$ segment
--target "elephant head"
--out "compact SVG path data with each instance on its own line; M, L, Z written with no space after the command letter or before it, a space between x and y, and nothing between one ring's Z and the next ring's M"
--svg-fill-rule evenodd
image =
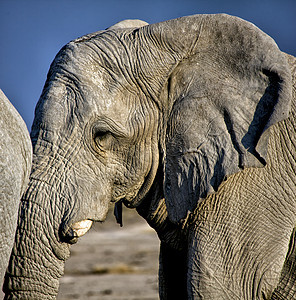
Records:
M16 296L41 299L54 298L57 292L59 278L62 274L64 261L69 255L69 245L88 230L92 221L104 221L110 203L122 201L129 207L136 208L158 188L160 198L164 197L169 221L177 226L182 223L199 202L215 191L226 177L248 167L265 166L269 127L288 116L291 92L289 68L285 58L273 40L253 25L238 18L225 15L196 15L150 25L131 27L123 23L107 30L87 35L70 42L58 53L50 68L45 86L36 108L31 134L34 150L33 165L29 186L22 200L16 240L4 286L7 300Z

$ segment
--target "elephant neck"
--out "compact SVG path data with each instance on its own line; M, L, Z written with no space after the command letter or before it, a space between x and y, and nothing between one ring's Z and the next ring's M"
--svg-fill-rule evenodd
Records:
M177 225L170 222L168 216L167 209L163 192L163 171L159 168L152 187L142 202L138 205L136 209L140 216L142 216L153 229L157 232L159 239L169 245L173 248L179 250L183 249L184 245L186 245L185 241L187 236L188 223L181 224Z

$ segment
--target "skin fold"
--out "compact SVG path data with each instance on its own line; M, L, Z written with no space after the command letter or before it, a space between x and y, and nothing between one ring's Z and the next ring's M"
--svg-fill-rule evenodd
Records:
M13 245L17 223L18 213L18 209L21 197L26 188L29 178L32 160L32 148L29 133L24 121L16 110L0 89L0 177L0 278L2 283L4 277Z
M41 96L36 108L31 134L33 146L33 164L28 187L22 198L15 242L4 284L5 299L55 299L70 245L88 230L92 221L104 221L111 202L122 203L138 211L156 231L161 241L159 276L160 299L294 299L296 293L294 264L295 260L294 233L296 210L294 197L295 189L295 58L282 53L272 39L252 24L229 15L195 15L150 25L141 21L124 21L105 30L84 36L69 43L60 50L52 64Z

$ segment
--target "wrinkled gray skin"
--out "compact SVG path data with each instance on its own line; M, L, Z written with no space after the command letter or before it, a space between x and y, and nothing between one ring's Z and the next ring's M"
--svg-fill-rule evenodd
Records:
M0 89L0 283L3 281L6 269L8 267L9 259L13 245L17 225L18 211L21 197L27 186L31 169L32 159L32 147L30 137L26 125L20 115L9 101Z
M33 164L29 187L22 199L21 210L16 239L4 288L7 299L54 299L58 290L58 281L63 273L64 262L69 256L69 244L74 242L90 227L83 220L104 221L110 202L121 202L137 210L157 232L161 240L159 281L161 299L296 299L295 239L296 207L295 194L296 190L295 77L295 58L281 52L273 40L253 25L240 19L225 15L195 15L148 26L120 24L107 30L88 35L71 42L60 51L51 66L43 92L37 106L31 134L34 149Z

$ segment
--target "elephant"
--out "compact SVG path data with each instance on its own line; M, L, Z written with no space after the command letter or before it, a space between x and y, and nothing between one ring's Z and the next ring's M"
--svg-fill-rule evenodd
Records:
M280 50L274 40L254 25L237 17L224 14L205 14L188 16L149 25L140 21L124 21L105 30L82 36L63 47L52 62L42 94L37 104L31 134L33 149L33 162L29 185L22 198L16 237L4 285L5 299L53 299L57 296L59 278L63 275L64 263L70 254L69 247L91 228L92 222L104 222L111 203L115 203L117 217L120 222L122 204L137 211L157 233L161 242L159 261L159 299L296 299L296 251L295 247L296 201L296 154L295 109L296 59Z
M0 281L3 282L6 269L8 267L9 259L13 245L17 224L19 204L23 193L29 181L29 177L31 169L32 157L32 147L30 137L25 123L17 111L6 97L2 90L0 90L0 166L0 251Z

